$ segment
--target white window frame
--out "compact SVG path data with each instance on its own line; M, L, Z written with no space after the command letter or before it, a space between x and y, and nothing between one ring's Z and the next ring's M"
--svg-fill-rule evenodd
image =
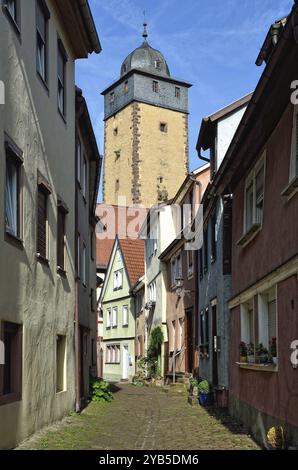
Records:
M276 317L275 321L276 325L276 333L275 338L279 337L278 336L278 313L277 290L277 285L271 289L265 292L258 294L258 336L259 334L258 342L263 344L265 348L269 350L270 342L273 339L269 337L269 305L272 301L276 301Z
M129 312L128 305L123 305L122 310L122 324L124 327L128 327L129 323ZM125 310L126 312L126 319L125 316Z
M116 306L112 308L112 328L117 328L118 324L118 307Z
M114 290L119 290L123 288L123 269L119 269L119 270L114 271Z
M264 211L265 190L266 174L266 150L264 152L250 173L245 182L244 207L244 217L243 222L244 230L244 234L247 234L255 225L259 225L261 229L263 223ZM263 202L262 216L260 221L257 220L257 209L256 186L256 182L257 176L263 165L264 169L263 192L262 202ZM247 225L247 190L252 185L253 190L253 205L252 224L249 228Z
M251 299L251 300L245 303L241 304L240 309L240 315L241 337L241 342L243 342L247 344L253 343L256 348L255 326L255 318L254 299ZM250 313L252 310L252 326L253 336L251 339L250 332Z
M175 254L171 259L171 285L173 289L177 284L176 279L183 276L182 256L182 252L181 250Z
M111 308L108 308L106 311L106 328L109 329L111 328L112 324L111 312Z

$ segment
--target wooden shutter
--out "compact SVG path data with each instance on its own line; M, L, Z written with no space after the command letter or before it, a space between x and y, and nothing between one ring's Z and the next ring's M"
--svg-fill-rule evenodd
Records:
M37 252L42 258L46 259L47 255L47 194L40 185L38 188L38 206L37 229Z
M232 202L229 198L229 200L224 201L223 220L223 275L227 275L231 274L232 268Z

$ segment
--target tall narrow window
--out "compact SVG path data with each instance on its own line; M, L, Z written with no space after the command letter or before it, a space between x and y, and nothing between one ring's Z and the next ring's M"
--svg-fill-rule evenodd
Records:
M152 83L153 91L153 92L158 93L159 91L159 85L158 81L153 80L153 85Z
M36 11L36 33L37 37L36 50L37 71L40 76L44 82L47 82L47 26L48 20L50 15L44 0L37 0Z
M111 318L111 309L108 309L106 312L106 327L107 329L111 328L112 321Z
M85 287L87 284L87 254L86 245L87 244L83 243L82 258L82 282Z
M14 323L3 322L1 325L1 339L4 343L5 359L5 364L0 367L0 404L21 400L22 384L22 326Z
M180 87L175 87L175 97L179 99L180 99L181 92Z
M87 192L87 179L88 175L87 162L86 158L84 156L83 163L83 167L82 184L82 190L84 198L86 198Z
M20 238L21 236L21 186L20 182L22 161L19 154L6 142L6 172L5 195L5 225L7 233L15 237Z
M212 215L211 220L211 261L214 262L216 261L217 253L217 217L216 212Z
M67 59L67 55L62 43L60 39L58 41L58 108L62 115L65 116L66 114L66 77L65 75Z
M59 270L64 271L65 271L65 246L66 224L66 218L67 210L61 202L58 206L57 217L57 265Z
M66 337L61 335L57 335L56 346L56 392L58 393L62 392L66 390Z
M112 312L112 328L116 328L118 324L118 307L113 307Z
M124 86L124 92L127 93L128 93L129 90L128 81L125 81Z
M81 142L79 137L77 137L76 142L76 151L77 169L77 180L80 185L81 185L81 180L82 174L81 176L82 170L82 151Z
M111 103L113 103L115 100L115 93L113 92L111 92L109 96L110 102Z
M261 226L263 217L264 194L265 174L265 159L264 155L254 168L250 174L246 181L245 190L245 223L244 232L246 233L255 227Z
M208 226L204 231L204 272L207 272L208 270L208 261L209 255L208 238Z
M49 191L44 185L40 184L38 186L38 203L37 226L37 256L43 259L48 259L48 201Z
M80 234L78 234L77 239L77 276L79 280L81 277L81 239Z
M122 309L123 317L123 326L128 326L128 306L123 306L123 311Z
M203 251L202 247L199 251L199 269L200 273L199 271L200 280L202 280L204 272L203 267Z

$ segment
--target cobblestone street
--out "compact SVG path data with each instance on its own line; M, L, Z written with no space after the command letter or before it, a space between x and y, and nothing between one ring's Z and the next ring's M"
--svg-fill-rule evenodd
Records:
M187 394L172 389L167 393L161 389L146 387L137 387L130 385L118 385L112 403L91 403L87 409L80 415L73 415L67 418L63 422L42 431L21 445L19 449L51 449L118 450L225 450L254 450L259 448L241 426L236 423L223 411L207 411L199 406L190 406L187 402Z

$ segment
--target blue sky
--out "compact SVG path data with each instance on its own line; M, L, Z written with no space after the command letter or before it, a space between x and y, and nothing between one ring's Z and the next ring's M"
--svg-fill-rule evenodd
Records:
M168 63L172 76L186 80L193 84L189 94L190 116L190 162L191 170L203 164L198 159L195 148L197 138L202 118L253 90L264 68L255 66L255 61L266 34L271 23L289 13L294 0L127 0L89 0L90 4L99 33L103 51L100 55L91 55L88 60L78 60L76 82L83 90L88 104L100 151L103 152L103 98L100 94L109 84L119 77L121 64L126 56L142 43L143 10L146 10L150 45L163 53Z

